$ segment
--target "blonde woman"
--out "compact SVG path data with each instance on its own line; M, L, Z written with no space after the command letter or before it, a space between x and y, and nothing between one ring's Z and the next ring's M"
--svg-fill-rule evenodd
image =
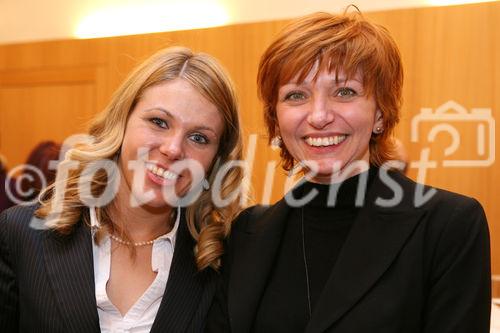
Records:
M215 289L214 283L222 252L222 239L229 233L229 223L238 212L238 202L234 200L220 208L213 204L211 188L215 181L219 196L223 198L237 192L243 178L240 168L224 169L222 177L215 177L227 161L241 158L241 142L236 100L231 81L217 62L206 54L196 54L185 48L170 48L158 52L135 70L116 92L107 108L95 118L89 132L90 140L69 150L59 167L56 182L41 194L41 205L15 208L5 211L0 218L0 327L3 332L202 332L205 318Z

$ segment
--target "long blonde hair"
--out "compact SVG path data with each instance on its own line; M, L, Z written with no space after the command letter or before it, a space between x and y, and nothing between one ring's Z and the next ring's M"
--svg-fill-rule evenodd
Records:
M63 189L59 189L60 185L59 180L47 188L40 196L42 205L36 212L37 217L45 218L50 228L62 234L69 234L81 219L90 226L89 212L78 188L82 172L87 166L96 161L116 158L119 154L129 115L142 96L145 90L163 82L181 78L187 81L200 93L217 107L224 120L224 129L215 159L216 161L209 172L208 181L211 185L219 168L229 161L242 159L242 144L237 102L232 82L224 70L215 59L206 54L193 52L185 47L173 47L159 51L135 69L115 92L108 106L93 119L89 132L94 142L75 146L66 153L65 160L60 163L59 170L66 167L71 163L79 162L77 168L70 170ZM220 268L220 258L223 252L223 240L230 232L230 224L240 210L239 200L234 200L223 208L215 206L208 191L204 191L195 203L186 208L186 219L191 235L197 242L194 252L199 271L208 267L215 269ZM222 181L220 196L224 197L232 193L242 184L243 172L240 168L231 168ZM93 177L90 188L93 195L102 193L110 182L114 181L119 175L107 175L104 170L99 170ZM99 239L105 231L111 232L116 228L109 216L109 206L96 208L97 217L103 228L96 234ZM60 205L62 211L57 215L50 214L54 204Z

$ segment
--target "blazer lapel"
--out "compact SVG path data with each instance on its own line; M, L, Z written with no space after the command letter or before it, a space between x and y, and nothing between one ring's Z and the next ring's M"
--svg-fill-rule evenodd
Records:
M151 332L185 332L194 316L197 309L203 301L210 302L202 297L205 295L213 295L215 291L216 286L214 274L211 269L206 269L201 272L198 271L193 257L193 251L195 243L190 234L184 216L184 211L183 209L176 241L174 255L167 284L162 301L154 322Z
M274 262L289 211L289 207L283 199L269 209L262 217L256 220L251 219L247 229L243 231L233 232L230 240L245 250L234 254L228 289L228 308L233 332L250 332L256 312Z
M95 295L95 288L93 268L92 239L89 228L80 221L70 236L62 236L50 231L45 231L44 244L44 255L48 277L58 303L61 316L67 325L68 331L85 333L92 332L100 332L100 328Z
M408 208L407 203L402 203L398 207L389 209L374 205L375 196L381 195L385 198L391 198L392 194L387 195L387 188L382 185L380 180L377 176L369 192L366 205L360 212L353 225L348 237L319 299L306 330L307 333L323 332L343 316L377 281L392 263L419 221L422 214L419 210Z

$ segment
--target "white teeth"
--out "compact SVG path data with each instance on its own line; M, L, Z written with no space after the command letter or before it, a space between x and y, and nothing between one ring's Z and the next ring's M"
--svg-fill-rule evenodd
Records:
M154 174L165 179L170 180L175 180L178 176L178 175L170 171L149 163L147 163L146 166L146 168Z
M178 176L174 173L167 170L165 170L162 175L163 178L171 180L175 180L177 177Z
M305 140L308 145L318 147L323 146L327 146L336 145L344 141L347 137L347 135L340 135L336 136L327 137L319 138L315 138L307 137Z

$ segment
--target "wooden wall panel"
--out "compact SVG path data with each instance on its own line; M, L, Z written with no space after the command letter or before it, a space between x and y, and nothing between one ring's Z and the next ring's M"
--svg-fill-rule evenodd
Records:
M493 119L500 115L500 97L499 90L500 76L497 62L500 57L498 42L500 38L500 3L496 3L388 12L368 14L369 17L387 27L394 36L401 49L405 66L405 81L403 115L397 134L407 148L411 161L419 161L422 149L431 147L431 160L436 161L437 167L427 172L426 183L477 198L482 204L488 216L492 241L493 271L500 275L500 209L497 202L500 197L496 185L500 179L500 170L498 162L486 167L443 167L443 160L464 159L481 159L477 154L476 128L480 122L456 122L451 124L460 131L460 147L452 156L444 156L445 148L451 144L451 137L445 133L440 134L434 143L429 142L424 138L415 143L411 141L411 120L424 108L430 108L434 110L449 100L454 100L469 111L474 108L490 108ZM421 134L428 134L432 124L422 125ZM500 139L496 125L495 147L499 147ZM416 179L417 171L410 168L409 175Z
M0 88L0 100L3 105L8 105L8 112L0 112L0 123L5 125L0 132L1 151L7 157L9 165L13 166L24 163L31 149L40 141L49 139L61 142L73 133L81 132L86 128L81 125L87 123L93 113L95 96L94 87L90 84L75 84L68 85L27 86ZM44 110L51 110L49 117Z
M61 140L70 133L82 131L82 120L103 108L114 90L133 67L158 49L172 45L184 45L214 55L226 66L233 78L239 94L246 147L250 133L257 135L257 147L253 168L253 185L256 201L262 201L267 164L279 161L278 153L268 148L262 120L261 106L257 97L255 80L260 56L275 34L288 21L274 21L195 30L88 40L68 40L0 46L0 150L9 160L12 166L24 159L28 148L43 138ZM496 186L500 181L500 169L497 162L488 167L443 168L444 150L451 141L446 134L439 135L435 144L422 140L416 143L411 142L411 121L423 107L435 109L449 100L454 100L467 108L490 108L494 118L500 113L500 67L496 62L500 57L500 2L472 5L387 11L365 14L368 18L385 26L389 29L400 47L405 67L405 81L403 115L396 133L408 150L410 160L418 162L422 148L431 147L431 159L436 160L437 168L428 171L426 181L430 184L475 197L483 204L490 223L494 272L500 275L500 207L497 203L499 196ZM449 158L464 158L474 156L477 146L473 123L459 124L461 143L459 152ZM270 200L274 201L283 194L284 172L278 168L275 173ZM420 128L424 135L433 127L427 123ZM417 175L416 169L410 169L409 174L414 179ZM495 146L500 147L497 134ZM54 106L55 101L61 105Z

